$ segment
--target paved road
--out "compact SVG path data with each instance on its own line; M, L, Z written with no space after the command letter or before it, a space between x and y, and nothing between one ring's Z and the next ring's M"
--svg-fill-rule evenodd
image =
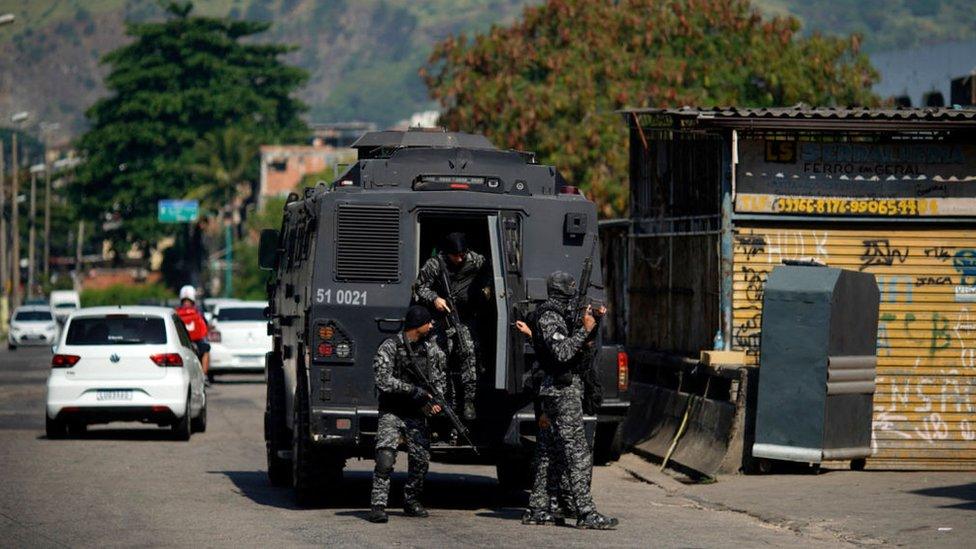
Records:
M209 429L186 442L166 441L166 431L122 424L94 427L80 439L46 440L43 431L43 396L49 354L45 349L0 352L0 546L196 546L243 547L340 545L347 546L518 545L560 547L593 545L678 547L777 546L831 547L863 542L834 531L800 531L741 512L707 506L636 478L619 466L599 467L594 472L594 494L599 508L623 521L619 530L611 532L578 531L570 528L522 526L518 521L525 498L504 495L496 486L492 467L433 464L426 500L432 515L428 520L405 518L395 510L388 525L374 525L364 521L372 462L351 462L335 507L308 510L295 508L289 490L272 488L265 479L262 433L263 385L261 378L240 376L218 381L210 390ZM401 456L394 490L402 488L404 460Z

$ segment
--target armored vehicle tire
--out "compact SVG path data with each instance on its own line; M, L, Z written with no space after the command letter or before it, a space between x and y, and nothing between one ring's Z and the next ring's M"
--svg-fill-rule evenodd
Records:
M266 391L266 407L264 417L264 430L266 446L267 464L267 471L269 480L273 486L284 487L290 486L292 481L292 462L290 457L280 457L290 453L291 447L291 432L287 429L284 392L284 377L281 363L278 353L271 352L266 355L267 386Z
M506 491L511 492L520 492L529 489L532 479L532 463L530 458L526 457L500 457L496 464L496 477L501 488Z
M597 428L593 453L593 458L594 464L601 465L606 465L611 462L619 460L622 453L623 441L623 422L618 422L614 423L608 423L598 424Z
M309 424L310 419L307 383L302 366L299 364L299 375L294 399L292 445L292 482L297 503L304 507L323 504L329 496L335 494L333 489L341 482L344 460L327 455L322 451L314 448L311 442Z

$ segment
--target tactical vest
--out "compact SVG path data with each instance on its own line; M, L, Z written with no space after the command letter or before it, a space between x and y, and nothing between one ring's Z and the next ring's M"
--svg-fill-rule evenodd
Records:
M472 300L472 286L479 273L480 268L476 266L469 253L465 255L465 261L458 270L451 269L445 257L440 253L439 258L441 268L446 270L451 286L451 297L459 309L459 314L466 317L469 312L466 307ZM439 294L444 295L446 291L439 277L437 283Z
M393 394L380 392L378 398L380 411L394 413L400 416L422 416L422 405L414 400L411 395ZM409 358L406 347L407 343L403 334L401 332L396 338L396 353L392 371L392 375L396 378L415 385L419 386L420 382L407 365ZM426 346L430 341L414 343L412 348L413 358L424 373L430 378L430 369Z
M572 326L572 319L564 307L551 300L548 300L536 307L532 315L530 322L533 335L532 342L541 369L547 374L553 376L555 380L566 384L571 383L571 374L576 372L579 356L567 363L562 363L557 360L544 340L543 334L539 321L545 312L552 312L560 316L564 321L567 327L567 337L571 336Z

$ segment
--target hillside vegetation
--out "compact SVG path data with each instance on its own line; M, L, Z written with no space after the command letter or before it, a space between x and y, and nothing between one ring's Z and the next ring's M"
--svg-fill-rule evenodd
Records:
M299 48L285 59L309 71L311 79L299 96L309 107L309 121L370 120L385 126L434 105L417 73L435 44L451 34L485 31L494 23L507 23L519 16L525 6L538 4L539 0L198 0L195 14L240 17L274 22L260 40L290 43ZM35 113L34 121L60 122L62 137L69 137L85 127L84 110L106 93L102 81L106 70L98 59L125 42L123 21L157 19L163 12L157 0L0 0L0 13L15 13L16 23L0 28L0 113L27 110ZM868 52L940 41L976 38L976 3L971 0L754 0L754 5L765 14L794 14L803 24L802 34L818 31L827 34L863 33L863 47Z

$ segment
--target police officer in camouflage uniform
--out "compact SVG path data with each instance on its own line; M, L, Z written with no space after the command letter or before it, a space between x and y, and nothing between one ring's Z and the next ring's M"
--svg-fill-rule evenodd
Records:
M542 409L541 399L538 393L544 375L538 363L534 362L526 376L524 386L528 392L533 394L533 405L535 418L537 425L537 433L534 456L532 465L533 477L529 498L529 507L523 515L522 524L562 524L567 516L575 517L576 513L567 497L570 492L565 466L555 461L557 457L554 451L554 436L551 422ZM528 323L519 319L515 324L518 330L532 341L533 334Z
M552 452L555 464L566 475L570 501L577 515L577 528L612 529L618 524L617 519L604 516L597 512L590 493L590 481L592 470L592 457L584 432L582 403L583 391L579 373L582 367L591 333L596 327L594 312L588 307L583 319L583 326L575 327L571 325L574 311L570 310L570 304L576 292L576 282L571 275L557 270L547 278L548 300L536 309L533 331L540 365L544 373L540 389L541 411L549 420L552 430ZM597 315L605 315L605 307L599 307ZM547 477L553 480L553 472Z
M386 508L397 449L401 440L405 441L408 455L408 477L404 490L404 509L407 516L425 517L429 515L420 502L425 476L428 470L430 453L430 435L426 417L441 413L441 407L433 403L431 394L419 385L421 381L409 370L408 361L414 360L438 391L443 392L445 383L446 356L431 336L432 324L430 312L424 306L414 305L406 312L402 333L385 340L379 347L373 362L376 388L379 393L379 413L376 440L375 463L371 495L371 509L367 520L379 523L387 522Z
M476 332L476 322L481 306L490 295L488 283L485 257L467 247L464 233L455 232L447 235L438 254L426 261L419 271L415 289L417 301L442 313L448 313L447 291L442 282L441 271L446 268L453 302L458 308L457 312L461 322L458 336L464 340L464 346L455 344L449 350L454 363L460 363L460 374L463 396L463 415L466 420L472 420L476 418L475 404L478 370L476 347L472 334Z

